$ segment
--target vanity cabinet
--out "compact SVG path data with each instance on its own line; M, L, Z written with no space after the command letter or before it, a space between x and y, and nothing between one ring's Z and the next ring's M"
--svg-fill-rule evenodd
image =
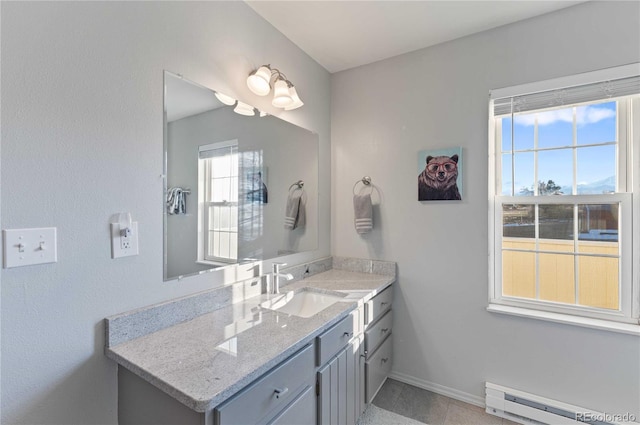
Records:
M338 323L317 338L318 356L317 362L320 366L317 373L316 392L318 397L317 408L317 423L321 425L353 425L364 410L365 406L364 401L364 336L362 332L363 308L352 311L349 316Z
M393 318L392 313L393 289L390 285L389 287L374 297L365 304L364 315L364 344L366 360L365 365L365 399L366 403L370 403L373 399L383 384L391 370L392 358L392 337L391 339Z
M391 307L393 299L392 287L387 288L352 311L319 335L305 337L306 345L216 406L207 403L204 411L197 411L178 401L180 394L174 396L128 370L121 363L118 367L118 424L123 425L167 425L171 424L202 425L264 424L269 425L354 425L383 384L390 372L392 361L392 331L393 319ZM200 402L212 399L190 397L190 402ZM290 339L292 344L299 340Z
M214 424L219 425L269 423L282 424L310 424L315 422L315 401L313 397L314 346L311 344L231 398L214 409Z
M291 425L314 424L316 420L315 367L315 345L311 343L255 381L228 400L213 409L203 413L197 412L189 408L121 366L118 369L118 425L195 425L266 424Z

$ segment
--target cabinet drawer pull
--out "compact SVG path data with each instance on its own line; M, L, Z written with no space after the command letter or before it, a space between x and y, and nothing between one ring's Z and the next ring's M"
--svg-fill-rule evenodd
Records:
M381 331L383 333L385 333L389 331L389 328L382 328Z
M386 358L382 358L381 361L382 363L386 363L388 361L388 357Z
M277 399L286 394L289 390L287 387L285 387L281 389L277 388L274 391L275 394Z
M387 302L381 302L380 305L381 307L389 303Z
M349 333L350 332L345 332L344 331L343 336L349 337L353 336L353 332Z

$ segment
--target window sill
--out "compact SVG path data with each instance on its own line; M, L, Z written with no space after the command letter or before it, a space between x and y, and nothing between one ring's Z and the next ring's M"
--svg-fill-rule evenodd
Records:
M595 329L625 334L631 335L640 336L640 325L615 322L599 319L589 318L549 312L533 310L524 308L500 305L496 304L490 304L486 310L490 312L547 321Z
M196 263L202 265L216 266L220 267L224 266L233 265L237 263L231 263L219 262L208 260L197 260Z

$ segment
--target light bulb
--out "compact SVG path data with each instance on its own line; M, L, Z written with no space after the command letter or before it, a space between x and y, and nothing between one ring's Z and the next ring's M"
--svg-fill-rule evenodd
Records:
M284 109L288 111L296 109L304 105L304 104L299 97L295 88L295 86L291 86L289 90L290 93L293 100L293 103L290 105L285 107Z
M290 106L293 102L292 98L289 91L289 87L286 81L282 79L278 79L274 86L274 97L272 101L272 105L276 107L283 108Z
M254 116L255 114L254 108L252 106L242 102L238 101L238 102L235 108L234 107L234 112L235 112L241 115L248 116Z
M247 79L247 84L250 90L257 95L261 96L265 96L270 92L271 88L270 84L271 74L271 70L268 65L263 65L255 71L251 73Z

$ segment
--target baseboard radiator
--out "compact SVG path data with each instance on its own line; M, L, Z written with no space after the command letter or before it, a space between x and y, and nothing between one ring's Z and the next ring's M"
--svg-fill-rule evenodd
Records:
M634 415L629 413L619 414L612 414L597 412L513 389L486 382L486 412L521 424L530 425L544 424L553 425L574 425L581 423L596 425L640 425Z

